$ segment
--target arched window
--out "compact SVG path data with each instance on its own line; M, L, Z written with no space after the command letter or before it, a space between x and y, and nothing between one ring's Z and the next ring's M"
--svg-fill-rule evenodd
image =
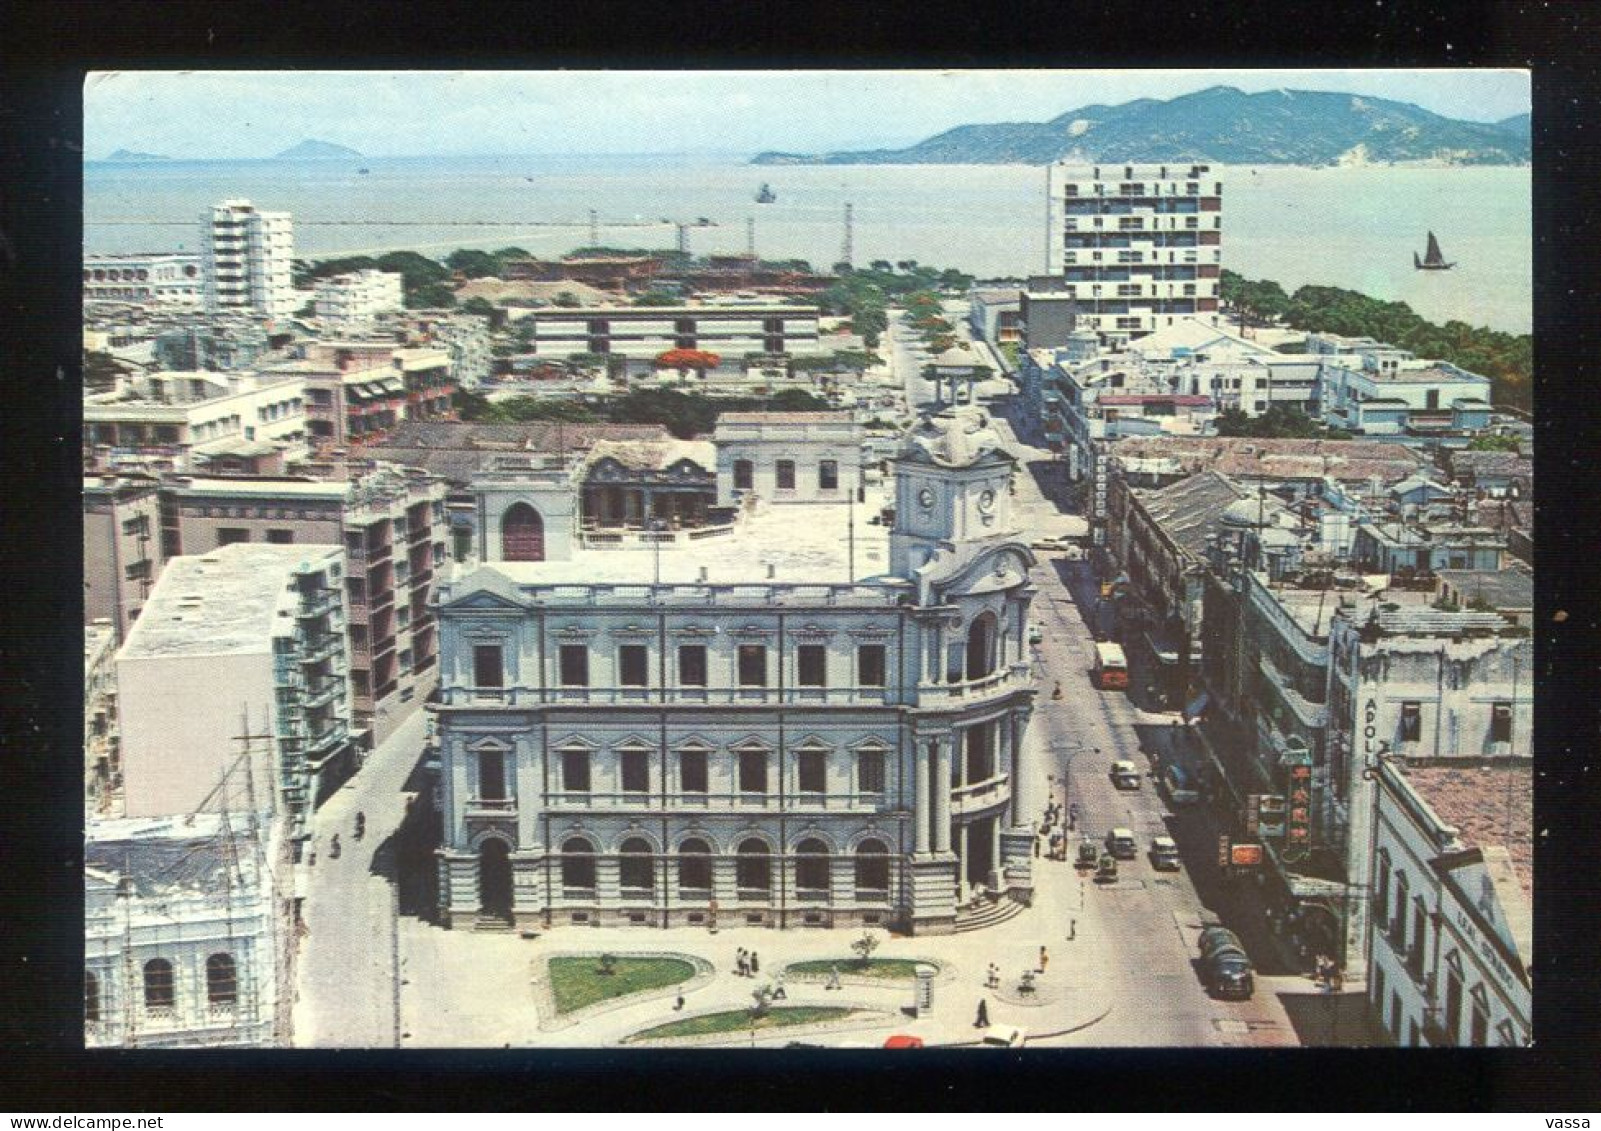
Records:
M736 881L739 888L760 891L771 891L771 861L769 849L764 842L756 838L748 838L737 847Z
M968 680L978 679L990 674L994 668L995 660L994 652L995 618L993 613L986 612L976 617L969 629L966 654L966 676Z
M707 842L698 838L691 838L682 842L678 849L678 881L681 889L710 889L712 885L712 874L710 848Z
M625 889L643 889L648 891L654 887L654 871L651 845L642 838L632 837L621 844L619 866L621 887Z
M573 837L563 843L561 865L562 883L565 888L592 889L596 886L595 848L591 842L582 837Z
M822 841L815 838L807 838L798 845L796 851L796 887L802 890L827 890L830 885L830 860L827 847Z
M175 1006L175 993L172 963L164 959L152 959L145 964L143 972L145 1004L147 1011L163 1010L168 1012Z
M237 1000L237 976L235 962L229 954L216 954L209 957L206 963L207 997L209 1003L214 1006L233 1005Z
M101 1020L101 1006L99 980L95 973L88 971L85 978L85 1022L96 1023Z
M519 502L507 509L502 518L502 561L543 561L545 557L543 521L538 512L527 503Z
M733 485L735 489L748 490L753 487L753 462L748 459L736 459L733 465Z
M882 840L868 839L861 842L855 850L855 886L858 896L869 895L882 895L887 893L889 885L889 863L888 848Z

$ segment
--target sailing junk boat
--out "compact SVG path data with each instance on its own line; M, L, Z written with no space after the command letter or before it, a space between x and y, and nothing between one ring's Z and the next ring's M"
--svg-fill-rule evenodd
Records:
M1452 268L1457 264L1444 260L1437 240L1433 232L1429 230L1427 238L1427 247L1425 255L1421 260L1414 251L1414 265L1416 270L1447 270Z
M764 204L774 203L778 199L768 183L763 183L755 199L757 203Z

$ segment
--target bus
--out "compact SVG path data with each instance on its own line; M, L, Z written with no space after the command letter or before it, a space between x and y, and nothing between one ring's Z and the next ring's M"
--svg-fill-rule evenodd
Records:
M1128 670L1123 650L1118 643L1096 643L1096 656L1093 677L1095 685L1102 690L1125 690L1128 686Z

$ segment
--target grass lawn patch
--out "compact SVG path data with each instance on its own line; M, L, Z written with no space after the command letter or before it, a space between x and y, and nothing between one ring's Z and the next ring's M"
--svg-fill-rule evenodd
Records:
M619 957L612 960L613 973L601 974L601 956L588 956L551 958L548 963L549 984L558 1013L569 1013L600 1002L644 991L668 987L690 980L696 972L693 963L677 958Z
M748 1032L753 1028L749 1010L740 1009L687 1018L647 1029L626 1038L625 1043L639 1041L735 1032ZM805 1025L839 1019L857 1011L843 1007L778 1007L755 1021L754 1028L758 1031L782 1027Z
M827 976L835 966L841 975L888 980L915 980L917 966L928 964L917 960L903 959L870 959L865 965L857 958L844 958L806 961L790 965L785 969L787 973L794 976Z

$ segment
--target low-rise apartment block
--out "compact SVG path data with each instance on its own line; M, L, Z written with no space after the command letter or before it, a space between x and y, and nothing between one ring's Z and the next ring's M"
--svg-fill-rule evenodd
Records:
M190 471L216 458L274 456L283 462L302 458L308 451L305 383L288 375L161 371L122 380L114 391L86 396L83 408L85 460L90 467L107 467L141 463L173 471Z
M180 253L145 253L141 254L85 254L83 270L83 294L85 303L112 302L179 310L199 310L204 301L200 256Z
M148 599L167 555L163 551L158 481L148 476L107 474L84 479L84 622L108 621L118 641L124 639Z
M613 356L632 362L650 362L664 352L677 349L707 351L729 361L741 361L746 354L806 354L819 352L819 312L814 306L758 304L727 304L665 307L636 307L544 308L526 318L532 325L532 352L539 357L561 360L584 354Z
M126 814L131 817L168 816L202 810L236 761L249 762L247 784L272 800L297 840L304 837L311 808L355 769L350 726L349 659L344 631L344 554L338 545L239 545L168 562L142 616L117 654L116 672Z
M404 307L402 277L399 273L374 270L363 270L318 280L314 287L315 315L324 322L335 326L365 322L383 314L401 311Z

